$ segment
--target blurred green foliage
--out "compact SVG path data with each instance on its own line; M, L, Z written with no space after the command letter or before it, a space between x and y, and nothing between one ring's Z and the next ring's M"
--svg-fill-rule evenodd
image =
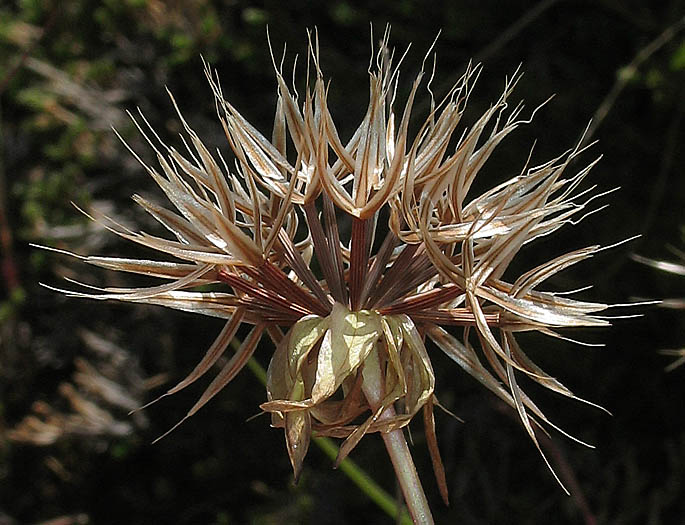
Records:
M9 441L7 435L41 400L67 412L70 403L55 392L73 376L75 356L97 357L80 336L84 328L119 346L148 377L164 371L174 380L190 370L219 327L210 320L150 308L99 304L66 299L37 285L39 281L56 284L63 275L107 287L118 277L77 266L59 255L37 251L27 243L40 243L84 253L126 254L132 249L86 220L70 203L111 212L123 221L138 221L128 196L155 190L109 127L114 126L137 152L148 151L124 112L139 107L164 138L174 141L180 128L165 90L168 85L191 124L208 144L225 148L203 72L201 56L219 70L225 94L260 130L269 131L275 103L274 77L266 37L267 24L277 61L288 42L286 68L305 51L307 27L319 29L323 69L332 80L330 99L347 134L366 109L370 21L377 37L388 22L398 51L415 42L404 67L411 76L440 28L434 89L444 91L460 76L469 58L484 62L485 70L471 98L467 118L483 110L500 91L504 77L522 63L525 75L515 93L533 108L554 92L557 96L491 160L489 187L519 171L536 136L535 160L546 160L569 148L618 83L625 82L595 133L600 142L588 155L605 154L591 178L603 191L621 185L621 191L604 198L612 206L547 244L548 253L558 253L554 242L578 246L613 243L640 232L643 237L563 276L560 289L595 283L587 298L622 303L633 297L683 296L685 283L629 262L630 250L659 258L678 237L684 198L685 39L679 29L635 68L632 61L669 27L682 27L685 6L678 0L655 3L633 0L506 2L466 0L428 3L409 0L366 3L353 1L248 3L238 0L17 0L0 4L0 201L4 295L0 300L0 523L36 523L63 515L75 523L379 523L388 519L319 453L311 451L300 485L293 487L281 432L271 430L263 417L245 423L264 399L264 389L247 372L190 421L155 446L148 444L183 416L197 392L161 402L146 412L150 422L127 437L88 439L66 438L41 448ZM582 396L610 408L613 418L542 395L540 401L563 427L598 446L588 451L555 435L550 455L575 474L579 486L568 499L556 485L516 421L486 393L436 353L438 396L465 424L438 415L438 438L445 458L452 505L443 508L434 485L420 425L413 427L415 456L438 523L550 523L579 523L674 524L685 515L685 433L683 369L664 375L666 360L654 351L681 343L685 320L679 313L646 309L643 319L617 321L615 329L580 336L607 345L604 349L580 348L560 341L530 340L539 360ZM380 444L372 436L355 449L354 458L392 493L393 478ZM257 357L266 365L270 350L264 347ZM298 79L307 67L300 58Z

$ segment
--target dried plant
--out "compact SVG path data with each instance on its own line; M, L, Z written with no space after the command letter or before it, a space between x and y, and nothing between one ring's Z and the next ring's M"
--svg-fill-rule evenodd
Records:
M677 256L680 262L653 259L635 254L632 255L633 260L665 272L681 276L685 276L685 253L672 247L671 251ZM676 349L663 349L658 352L666 355L677 358L666 367L666 371L672 371L685 363L685 348L678 348ZM685 309L685 301L682 299L673 298L657 301L661 307L675 309Z
M341 138L327 103L328 88L319 64L318 38L310 36L307 85L302 100L274 62L279 95L270 139L252 126L224 97L215 71L205 68L234 162L231 169L219 154L215 158L177 110L185 131L186 154L164 144L142 115L132 118L156 155L159 169L145 162L132 151L176 209L166 208L137 195L133 199L173 235L172 239L127 229L99 213L94 217L118 236L175 258L155 260L78 256L83 262L114 270L142 274L167 280L163 285L138 288L107 288L94 293L66 291L70 296L154 304L226 319L224 328L192 372L163 396L174 394L204 376L223 354L243 323L252 329L183 420L193 415L234 378L251 357L265 333L276 347L268 369L267 400L260 408L271 414L273 426L284 428L287 448L296 478L300 473L312 434L344 438L337 461L347 456L365 434L379 431L390 455L413 519L424 524L432 520L402 429L422 410L427 442L444 500L448 494L434 428L435 378L427 347L428 340L515 410L536 448L536 427L555 426L517 384L521 375L565 397L579 399L574 393L531 361L517 343L516 332L533 331L564 339L557 329L608 325L608 319L596 315L609 305L573 299L567 294L539 290L547 279L600 251L599 245L568 252L513 278L504 275L522 246L577 221L593 198L578 188L596 161L570 176L569 165L581 152L580 146L538 167L525 166L519 174L480 195L473 195L472 184L497 145L520 125L531 121L521 117L524 105L508 106L519 72L505 82L503 95L468 129L460 121L481 67L470 67L439 103L434 102L429 82L430 112L416 133L409 133L413 105L426 75L422 67L399 114L394 111L399 72L387 47L387 32L369 70L370 101L362 122L347 142Z
M32 406L32 412L6 433L9 439L37 446L49 446L62 439L81 438L89 446L97 449L109 439L131 435L138 429L148 427L147 418L142 414L135 414L132 421L124 419L126 413L139 407L146 391L158 385L162 377L143 379L136 359L125 350L95 333L81 328L77 333L93 355L92 363L82 357L74 360L76 370L71 381L59 384L58 392L68 403L70 410L60 410L56 402L35 401Z

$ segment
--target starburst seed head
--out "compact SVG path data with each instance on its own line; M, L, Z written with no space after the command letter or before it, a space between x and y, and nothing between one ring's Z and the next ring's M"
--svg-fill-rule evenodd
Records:
M433 425L435 379L425 341L430 340L462 368L516 410L526 430L537 447L534 426L551 422L519 387L515 375L522 374L553 391L577 400L572 392L533 363L519 347L514 333L531 330L558 337L558 328L607 325L607 320L594 315L607 307L540 290L540 285L558 272L595 254L597 245L563 254L511 280L503 275L522 246L567 224L588 205L578 188L593 164L567 177L568 164L581 152L579 148L537 167L525 167L520 174L480 195L471 195L473 182L497 145L523 122L521 104L510 110L508 100L520 74L507 80L501 97L468 129L460 121L480 68L471 66L437 105L430 96L430 111L415 135L408 130L413 106L425 76L422 67L399 114L394 112L399 69L393 65L386 34L370 74L369 104L363 119L349 139L343 141L327 104L328 88L319 63L318 38L309 36L309 77L302 101L286 82L280 67L275 67L278 95L271 140L258 131L224 98L216 74L206 65L206 73L234 161L231 169L220 155L213 156L178 112L185 131L185 153L163 144L142 115L132 118L156 154L158 167L140 161L174 207L163 207L137 195L133 199L172 234L170 238L132 231L105 217L96 217L117 235L173 258L161 260L82 257L88 264L165 279L165 284L145 288L105 289L98 294L67 292L71 295L160 305L226 319L224 328L194 370L165 396L179 391L203 376L221 358L241 324L253 325L251 331L185 417L191 416L232 380L250 358L265 333L276 345L268 370L267 401L260 407L271 414L274 426L284 427L288 452L297 476L313 433L345 439L338 459L344 458L367 432L388 432L406 425L417 412L423 409L430 451L438 474L442 471ZM196 289L214 282L224 289L209 292Z

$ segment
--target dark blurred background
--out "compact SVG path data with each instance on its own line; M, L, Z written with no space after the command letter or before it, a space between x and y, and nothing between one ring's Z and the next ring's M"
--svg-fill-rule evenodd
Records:
M177 523L332 524L393 522L312 446L299 484L294 486L281 430L270 429L267 418L248 419L265 399L264 386L247 370L195 416L155 446L150 442L179 420L201 392L202 384L130 417L126 412L153 398L190 371L220 328L219 321L157 308L68 299L37 284L68 286L63 276L103 285L130 285L135 279L98 271L63 256L32 248L29 243L46 244L84 254L144 255L86 219L70 203L107 212L125 224L149 227L149 220L131 205L131 193L160 194L109 128L114 125L137 151L148 151L124 113L139 107L164 139L178 147L180 126L164 88L170 88L189 122L208 145L227 151L200 56L218 69L226 97L261 131L270 133L275 105L275 81L266 39L267 24L277 57L288 42L288 64L299 54L299 79L303 79L307 28L319 28L323 72L332 79L329 102L343 137L349 137L366 110L371 22L377 39L387 22L392 25L391 44L400 50L414 42L403 68L405 91L439 29L434 90L438 98L458 79L470 59L485 65L464 118L468 125L498 97L505 78L521 64L525 73L511 100L525 99L528 112L555 94L530 125L519 129L500 147L482 173L478 188L487 189L520 171L536 138L533 162L539 164L570 149L593 117L592 139L600 141L582 159L587 163L604 154L585 184L599 192L621 187L595 204L609 207L577 225L525 248L515 266L523 271L566 250L593 244L609 245L641 233L641 238L601 254L549 283L554 290L594 284L581 298L619 304L639 298L685 297L685 278L659 272L630 260L631 253L676 261L671 246L682 249L685 149L685 4L681 1L456 1L452 2L380 1L283 2L120 0L22 0L0 3L0 217L3 282L0 300L0 523ZM567 334L606 347L590 348L538 336L521 338L531 356L580 396L605 406L613 415L530 388L533 397L561 427L597 446L591 451L557 434L542 444L573 495L563 494L512 412L432 348L440 401L465 422L437 413L438 438L446 466L451 506L441 504L419 422L411 425L415 457L437 523L488 524L552 523L685 524L685 367L665 373L670 360L656 351L685 346L685 312L647 306L615 312L645 314L637 319L617 319L611 329ZM397 489L380 440L372 435L363 440L351 457L393 495ZM263 343L256 357L266 367L271 349ZM417 110L425 116L429 98L422 90Z

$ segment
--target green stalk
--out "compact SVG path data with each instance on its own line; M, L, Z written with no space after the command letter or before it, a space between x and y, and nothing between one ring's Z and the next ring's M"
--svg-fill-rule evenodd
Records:
M339 465L339 469L365 494L382 510L400 525L410 525L412 520L403 507L397 504L397 500L381 487L362 469L352 459L346 458ZM339 450L333 440L325 437L313 437L312 441L334 462L337 458ZM266 385L266 370L253 358L249 360L247 366L255 376L262 384ZM241 342L235 337L231 343L234 350L239 349Z
M363 492L380 508L400 525L411 525L412 520L404 508L398 505L397 500L380 487L374 480L351 459L346 458L339 464L339 469ZM334 462L337 458L339 449L332 439L324 437L316 437L312 439L316 445Z
M422 525L433 525L434 523L432 515L402 429L400 428L386 433L380 432L391 460L408 508L414 523ZM373 410L379 409L385 397L384 380L379 361L377 350L373 350L364 362L362 390ZM394 408L391 404L378 416L378 422L396 416Z

